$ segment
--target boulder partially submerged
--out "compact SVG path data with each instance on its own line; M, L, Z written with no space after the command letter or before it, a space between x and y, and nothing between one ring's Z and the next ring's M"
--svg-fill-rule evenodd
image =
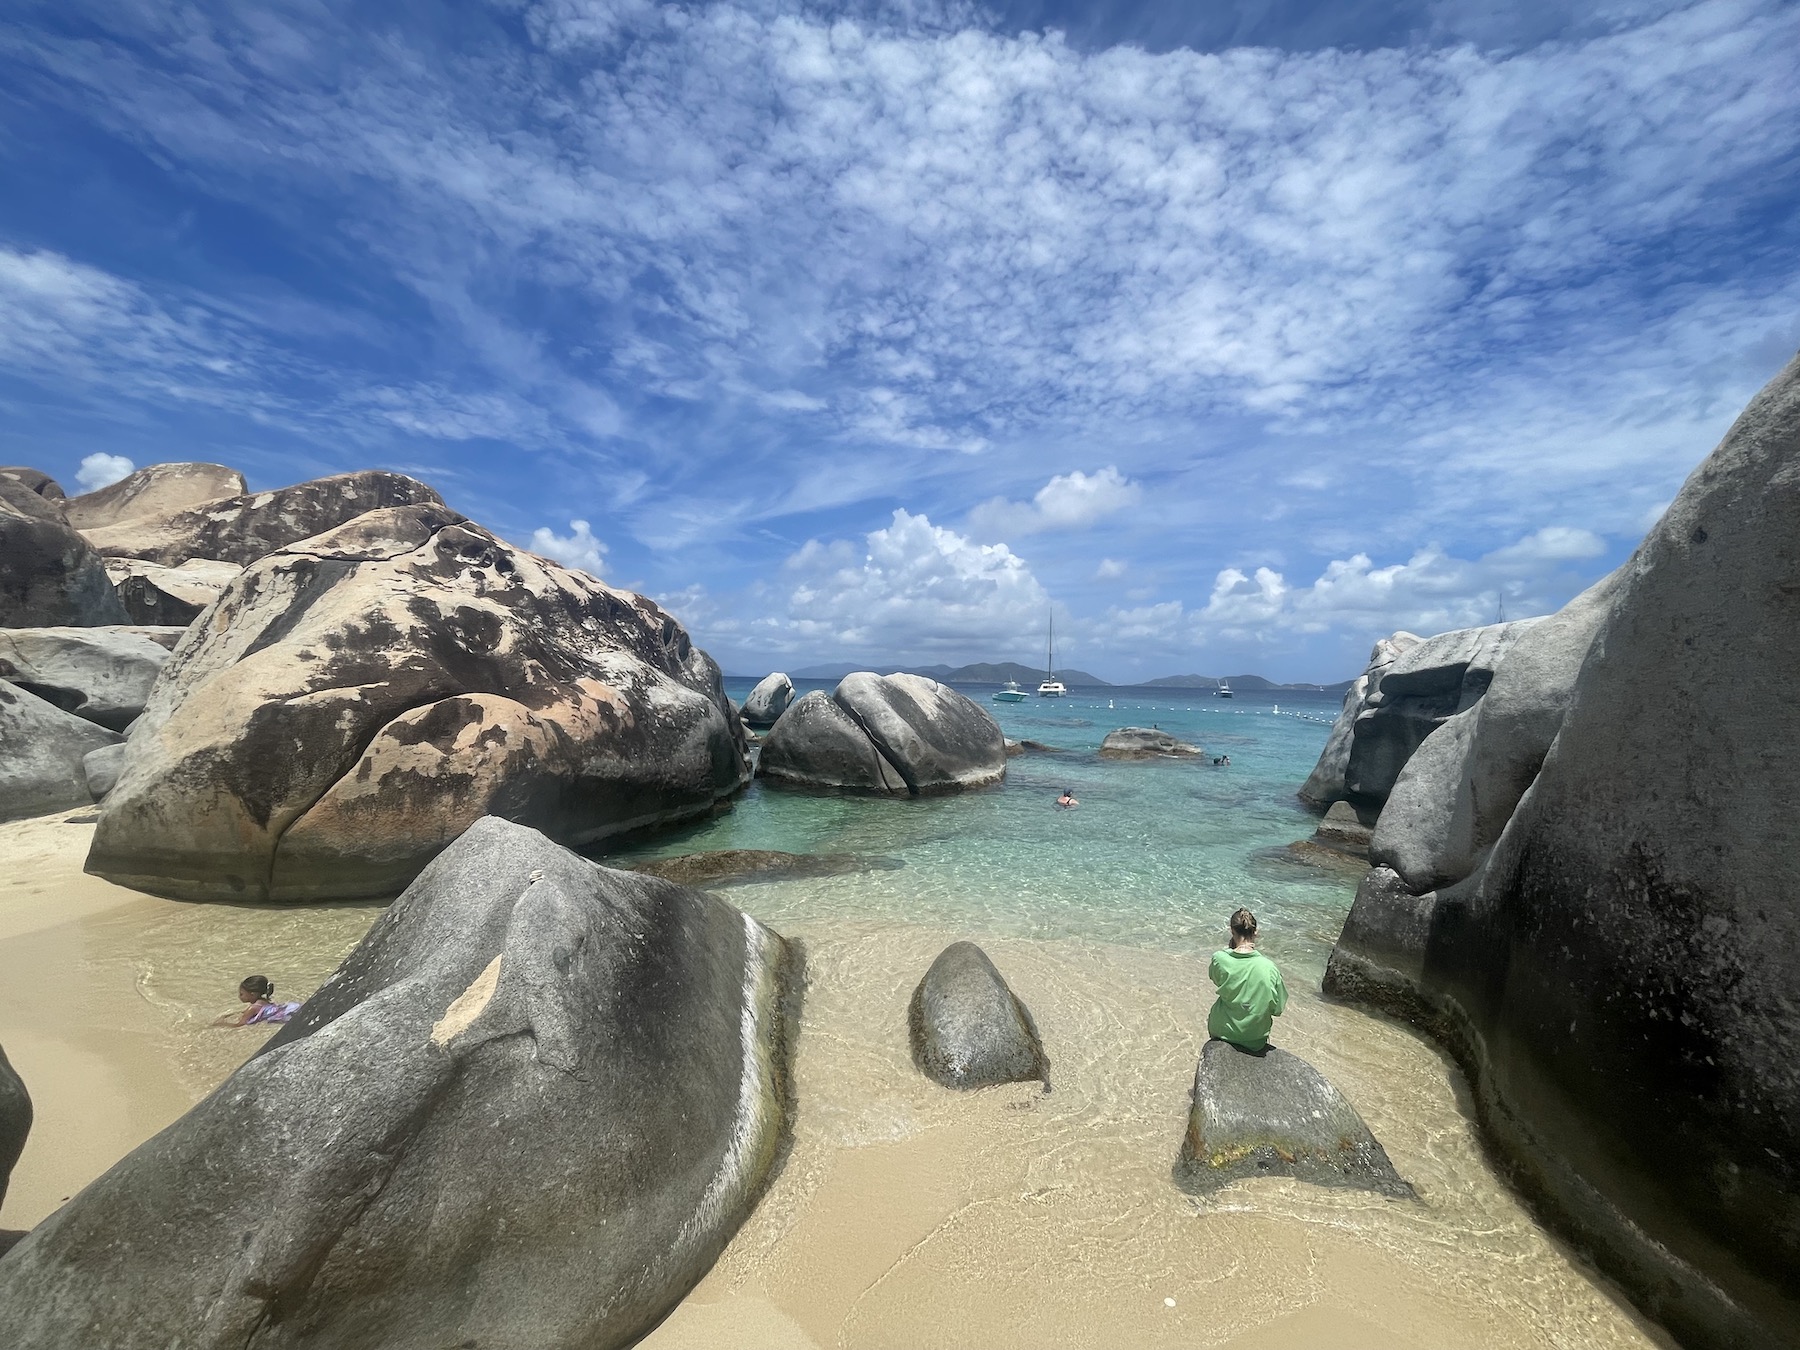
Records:
M1365 882L1326 971L1327 992L1385 1006L1427 1027L1455 1052L1472 1082L1477 1110L1519 1184L1649 1314L1692 1348L1800 1346L1800 945L1800 886L1793 863L1800 841L1791 803L1800 732L1792 691L1800 646L1800 359L1759 393L1618 575L1546 758L1475 871L1453 885L1415 895L1396 871L1379 869Z
M1203 754L1201 748L1182 741L1168 733L1158 729L1135 727L1114 729L1105 736L1098 752L1099 757L1126 760L1193 757Z
M938 956L915 989L909 1007L909 1037L915 1064L930 1078L947 1087L968 1089L1020 1081L1042 1081L1048 1091L1049 1063L1032 1016L979 946L964 940L951 945Z
M774 672L760 680L745 700L742 710L742 718L750 727L760 730L772 727L794 700L795 689L786 673Z
M83 761L87 753L121 742L122 736L65 711L6 680L0 678L0 821L20 819L92 803Z
M782 938L717 898L652 878L600 868L517 824L482 819L422 874L287 1027L202 1103L129 1155L36 1228L0 1264L0 1295L12 1350L59 1350L72 1345L138 1347L557 1346L604 1350L635 1344L699 1281L746 1216L777 1163L788 1120L789 994L799 986L798 955Z
M93 548L63 517L60 488L52 495L32 489L26 470L0 472L0 559L0 627L125 624L129 620ZM40 486L56 487L47 477Z
M227 497L163 514L137 516L89 528L85 533L97 551L108 556L138 558L172 568L196 558L245 566L284 547L334 529L372 511L413 506L443 506L438 493L420 481L398 473L369 470L316 479L278 490Z
M777 785L898 795L950 792L993 784L1004 777L1007 759L1003 733L986 710L948 686L920 675L856 673L845 677L830 698L817 690L795 701L763 740L757 774Z
M747 748L717 668L671 617L649 601L512 547L440 505L379 511L260 560L233 583L164 669L106 802L88 861L88 870L139 889L191 899L300 900L394 894L478 817L495 813L535 826L563 843L588 844L631 830L706 813L748 781Z
M1396 1197L1413 1198L1413 1188L1399 1177L1385 1151L1351 1104L1324 1076L1300 1058L1273 1046L1256 1055L1221 1039L1206 1042L1196 1072L1189 1122L1176 1167L1176 1180L1187 1189L1205 1193L1234 1181L1267 1176L1290 1176L1319 1185L1363 1187Z
M169 657L169 648L132 628L89 627L0 628L0 676L67 712L115 731L122 731L141 714L157 676Z
M726 886L741 883L843 875L873 870L898 868L899 864L891 859L847 853L802 854L775 850L723 849L627 863L628 869L690 886Z

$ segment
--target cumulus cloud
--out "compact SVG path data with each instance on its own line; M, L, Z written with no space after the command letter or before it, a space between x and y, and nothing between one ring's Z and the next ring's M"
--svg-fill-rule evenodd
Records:
M1102 558L1096 570L1095 577L1101 580L1115 580L1125 576L1129 569L1127 561L1111 558Z
M1142 495L1140 486L1126 478L1115 466L1108 466L1090 474L1078 470L1053 477L1026 503L996 497L979 505L969 514L970 530L985 537L1017 536L1045 531L1083 528L1137 503Z
M77 475L77 482L84 492L92 492L117 482L133 472L136 466L131 459L121 455L97 452L85 456L80 463Z
M557 535L550 527L540 527L533 532L530 545L532 551L569 567L585 571L597 577L602 574L607 546L592 534L589 521L574 518L570 523L570 534L566 536Z

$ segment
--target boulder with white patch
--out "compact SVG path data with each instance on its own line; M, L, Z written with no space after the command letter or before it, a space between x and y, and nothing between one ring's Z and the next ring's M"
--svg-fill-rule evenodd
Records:
M635 1344L706 1274L776 1168L789 1118L789 993L799 985L798 951L723 900L655 878L598 867L523 827L491 818L480 821L423 873L288 1025L201 1104L122 1160L0 1258L0 1295L12 1350L92 1345L134 1350L179 1344L197 1350L326 1350L357 1345L413 1350L475 1345L605 1350Z
M782 786L915 795L951 792L993 784L1005 776L1007 755L1004 735L986 710L948 686L918 675L858 673L846 675L829 698L815 691L796 701L765 737L758 763L758 775Z
M262 559L235 581L172 657L132 735L122 771L105 804L89 858L88 870L139 889L193 899L302 900L395 894L475 819L492 813L539 827L562 843L586 844L633 829L704 814L747 782L749 769L741 728L716 667L673 619L651 602L512 547L440 505L381 510Z
M160 514L139 515L88 528L83 532L98 552L107 556L136 558L174 568L192 559L215 560L245 566L283 547L331 530L371 511L411 506L442 506L441 497L427 485L405 475L384 471L368 470L311 480L282 489L226 497Z

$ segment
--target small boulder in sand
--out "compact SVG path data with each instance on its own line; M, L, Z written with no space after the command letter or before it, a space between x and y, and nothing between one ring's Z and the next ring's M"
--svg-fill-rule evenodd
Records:
M1105 736L1098 754L1103 758L1133 760L1167 757L1189 757L1203 754L1201 748L1181 741L1168 733L1154 728L1127 727L1114 730Z
M1264 1176L1289 1176L1321 1185L1361 1187L1397 1197L1414 1197L1412 1187L1398 1176L1385 1152L1354 1108L1322 1074L1298 1057L1272 1046L1258 1055L1215 1038L1205 1044L1196 1073L1189 1123L1176 1168L1177 1182L1190 1191L1207 1192L1234 1181Z
M33 1106L24 1084L0 1047L0 1202L4 1201L10 1174L22 1151L33 1120Z
M909 1031L914 1061L927 1076L949 1088L977 1088L1001 1083L1042 1080L1048 1090L1049 1065L1033 1017L979 946L964 940L951 945L938 956L914 992L909 1009Z

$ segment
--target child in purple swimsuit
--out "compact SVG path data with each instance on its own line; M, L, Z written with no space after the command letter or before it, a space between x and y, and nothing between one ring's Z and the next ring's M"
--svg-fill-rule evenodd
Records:
M273 1001L274 985L267 977L259 974L246 977L239 986L238 998L249 1006L240 1013L224 1015L214 1021L213 1026L241 1027L263 1023L285 1023L302 1005L298 1002L278 1003Z

